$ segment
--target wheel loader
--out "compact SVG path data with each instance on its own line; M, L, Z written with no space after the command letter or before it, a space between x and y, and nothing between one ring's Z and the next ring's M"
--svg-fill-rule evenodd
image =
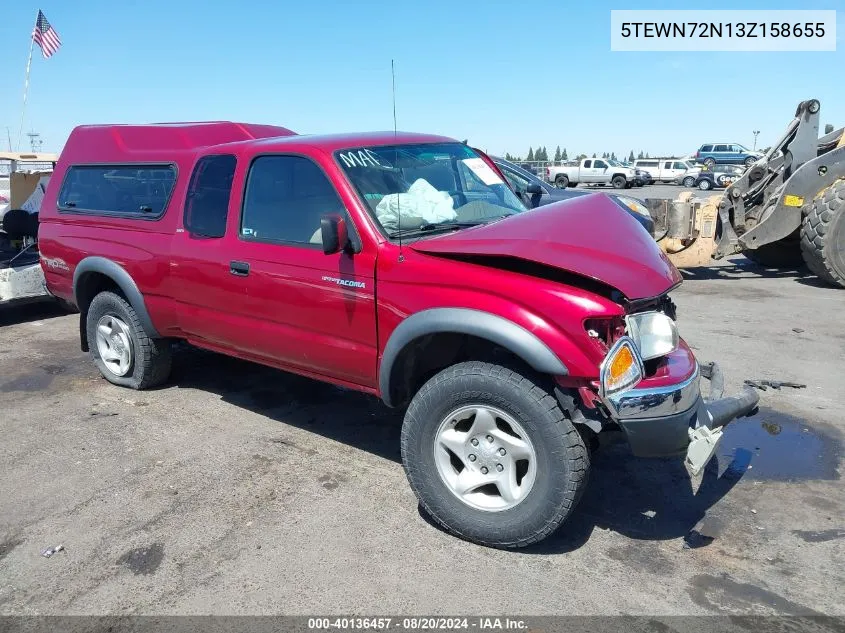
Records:
M645 203L654 217L657 242L677 268L693 268L709 265L710 261L739 253L767 268L793 268L805 263L811 272L828 284L845 288L845 127L819 137L820 101L812 99L799 103L794 118L781 138L720 195L699 198L688 191L675 200L647 199Z

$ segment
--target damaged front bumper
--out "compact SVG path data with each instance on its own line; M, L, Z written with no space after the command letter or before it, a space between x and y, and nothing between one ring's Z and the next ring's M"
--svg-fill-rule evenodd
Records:
M646 457L661 457L685 455L685 464L689 472L694 476L700 473L713 456L722 437L724 427L734 419L748 415L754 411L759 399L758 392L748 386L737 396L723 397L723 375L715 363L700 365L696 363L693 375L679 383L656 387L631 389L620 394L608 396L604 401L612 417L622 428L635 455ZM710 379L710 390L706 396L701 393L701 378Z

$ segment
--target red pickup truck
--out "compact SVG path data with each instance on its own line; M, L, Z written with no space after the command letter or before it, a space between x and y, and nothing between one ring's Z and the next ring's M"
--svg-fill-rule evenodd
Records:
M406 411L401 438L402 461L410 484L427 513L454 534L493 547L521 547L547 537L570 515L586 485L591 453L598 433L622 428L636 456L682 455L694 475L710 460L726 423L753 410L758 398L752 389L734 397L720 397L718 367L699 364L675 326L675 306L667 295L682 279L641 225L601 193L528 211L487 156L455 140L439 136L399 133L310 136L271 126L212 122L183 124L82 126L71 132L41 206L39 242L48 291L80 309L80 340L107 381L139 390L167 381L175 340L366 392ZM711 395L703 397L700 386L704 374L711 379Z

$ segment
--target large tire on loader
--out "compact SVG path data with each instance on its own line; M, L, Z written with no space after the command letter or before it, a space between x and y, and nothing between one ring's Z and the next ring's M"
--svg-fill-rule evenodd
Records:
M827 283L845 288L845 180L839 180L815 198L802 224L800 245L803 257L811 271Z
M794 269L803 267L802 251L799 242L799 233L797 229L796 232L784 239L757 248L743 251L743 255L750 260L765 268L780 269Z

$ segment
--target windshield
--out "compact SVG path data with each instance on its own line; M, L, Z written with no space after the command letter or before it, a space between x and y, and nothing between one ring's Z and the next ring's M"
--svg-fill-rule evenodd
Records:
M607 162L612 166L618 167L622 167L623 166L619 161L611 159L608 159Z
M494 170L472 149L462 143L439 143L365 147L343 150L336 153L337 161L384 231L391 237L424 231L449 230L483 223L528 210Z

